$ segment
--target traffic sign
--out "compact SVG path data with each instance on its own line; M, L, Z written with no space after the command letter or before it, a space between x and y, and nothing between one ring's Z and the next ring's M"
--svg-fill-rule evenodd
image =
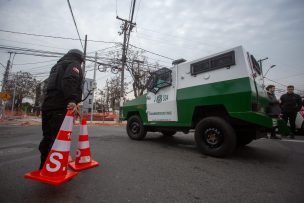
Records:
M0 92L0 97L3 101L7 101L11 99L11 95L8 93L4 92Z

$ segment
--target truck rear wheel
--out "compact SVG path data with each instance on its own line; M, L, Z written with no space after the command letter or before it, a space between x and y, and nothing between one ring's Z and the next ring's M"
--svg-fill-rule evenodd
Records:
M143 125L141 118L137 115L133 115L128 119L126 127L127 133L130 138L130 139L137 140L141 140L145 138L147 132L144 126Z
M236 146L236 136L234 130L228 122L221 118L217 117L207 117L199 122L196 126L195 133L195 140L198 148L202 153L213 156L218 157L223 157L228 155L232 153Z
M165 136L168 137L174 136L172 135L176 134L176 131L174 130L164 130L160 132Z

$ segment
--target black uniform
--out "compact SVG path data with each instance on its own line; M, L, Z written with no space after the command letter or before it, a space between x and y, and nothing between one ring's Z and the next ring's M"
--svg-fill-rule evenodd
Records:
M287 93L283 95L280 97L281 103L283 118L287 123L289 119L291 131L294 135L295 131L295 122L297 114L297 113L301 108L302 104L301 97L298 95L293 93L291 94Z
M42 168L55 139L57 134L64 119L65 115L67 111L67 107L68 103L72 102L77 103L81 102L82 92L82 84L83 76L81 66L82 60L82 56L77 54L69 52L59 60L56 65L52 67L48 80L46 93L42 107L42 124L43 138L40 143L39 148L41 155L41 160L40 169Z

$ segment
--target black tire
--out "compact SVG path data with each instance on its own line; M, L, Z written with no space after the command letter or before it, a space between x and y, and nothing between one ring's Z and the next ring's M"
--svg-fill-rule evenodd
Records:
M207 117L199 122L196 126L195 131L195 140L198 148L202 153L213 156L218 157L224 157L229 155L235 150L236 146L236 135L234 130L229 123L225 120L221 118L217 117Z
M147 132L144 126L143 125L141 118L137 115L132 115L134 116L129 117L126 127L127 133L130 139L135 140L140 140L144 139L147 133Z
M239 134L237 136L237 146L241 147L247 145L253 141L254 139L251 135L241 134L243 135Z
M168 137L174 136L172 135L176 134L176 131L172 130L164 130L160 132L165 136Z

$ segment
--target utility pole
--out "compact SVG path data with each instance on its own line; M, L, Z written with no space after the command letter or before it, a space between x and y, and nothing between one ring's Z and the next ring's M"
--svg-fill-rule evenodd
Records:
M12 52L9 52L10 56L9 54L9 59L8 59L4 74L2 82L1 92L5 92L6 90L6 83L7 85L10 69L11 60L10 62ZM0 120L3 116L4 117L5 107L5 103L4 101L4 105L2 99L0 99Z
M127 29L128 25L126 21L125 20L123 28L124 27L122 32L124 33L123 47L122 54L122 61L121 78L121 83L120 100L120 106L121 108L124 96L124 73L126 58L126 47Z
M93 120L94 106L94 97L95 89L97 88L96 85L96 77L97 61L97 57L98 55L96 51L95 54L95 58L94 71L93 80L92 93L92 97L91 112L91 124Z
M122 34L124 34L124 37L122 51L122 58L121 79L120 102L119 103L120 106L119 111L119 116L121 116L121 109L123 104L124 92L124 71L125 67L126 59L128 48L130 36L132 30L136 25L137 24L132 22L133 20L134 12L135 8L136 0L133 0L133 4L131 6L130 20L123 19L117 16L116 18L122 21L123 23L124 24L120 27L122 28L121 32L119 32L120 36Z
M85 40L84 51L84 55L83 70L83 75L85 78L85 71L86 61L86 57L87 43L87 35L85 35Z
M6 87L5 87L8 80L10 69L11 60L10 62L12 52L9 52L10 55L8 60L7 63L7 64L3 78L2 85L2 86L1 92L4 92Z
M83 83L84 85L86 80L85 81L86 72L85 74L86 59L87 42L87 35L85 35L85 39L84 52L84 58L82 70L83 76ZM84 93L85 87L83 84L82 95L84 96ZM84 106L82 106L81 113L81 118L84 110ZM83 102L82 103L83 105Z
M16 81L15 82L14 87L13 98L11 110L13 116L14 106L15 102L16 88L17 88Z

